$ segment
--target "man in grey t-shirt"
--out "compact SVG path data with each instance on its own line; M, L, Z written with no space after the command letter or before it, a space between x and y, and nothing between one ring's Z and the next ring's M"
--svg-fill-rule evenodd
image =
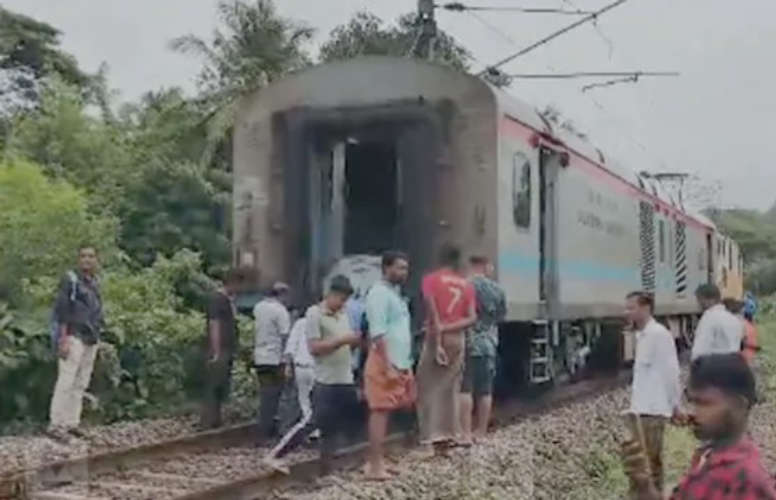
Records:
M286 304L289 293L289 286L283 283L275 283L267 296L254 307L255 328L254 345L254 363L259 381L259 394L260 398L259 417L259 433L260 439L268 439L274 435L275 427L275 421L278 411L279 403L285 384L285 373L284 360L282 355L291 327L290 317Z
M344 304L353 291L348 278L344 276L337 276L332 279L324 300L320 303L309 308L305 316L309 351L313 356L315 363L315 386L313 390L313 409L316 423L321 432L321 465L324 473L328 472L331 458L336 450L338 439L347 434L358 411L358 401L351 368L351 347L360 343L360 336L353 332L347 315L344 310Z

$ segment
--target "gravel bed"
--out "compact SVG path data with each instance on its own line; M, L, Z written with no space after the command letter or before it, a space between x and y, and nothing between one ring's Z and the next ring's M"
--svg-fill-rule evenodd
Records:
M395 479L381 483L365 482L360 471L352 471L325 478L305 490L300 489L276 494L275 499L326 500L476 499L589 500L621 499L625 482L618 459L619 443L626 435L620 414L629 404L629 389L623 388L557 409L541 416L494 432L470 450L456 451L450 459L421 460L416 451L394 459L400 473ZM776 470L776 387L771 386L767 401L756 406L750 418L750 431L763 456L765 465L771 472ZM673 472L682 474L689 463L683 460Z
M169 418L150 419L117 423L105 425L83 427L84 439L73 438L67 443L53 440L42 433L16 436L0 436L0 475L11 472L38 467L46 463L75 458L91 454L96 454L163 441L185 436L197 432L196 425L198 421L198 416L190 414ZM245 422L253 417L243 406L242 402L234 401L224 409L224 425L233 425Z
M380 483L364 482L361 470L353 471L320 480L316 491L296 491L276 494L277 499L326 500L341 499L479 499L521 499L580 498L563 496L564 492L571 492L579 481L584 479L591 461L587 447L590 441L602 445L615 442L612 429L621 427L618 413L611 408L624 408L628 395L627 390L619 390L559 409L542 416L511 426L496 430L469 450L458 450L448 459L423 460L416 450L394 459L394 466L400 473L395 479Z
M204 453L181 455L165 461L154 464L141 470L153 473L161 473L206 478L216 478L225 482L232 481L248 476L254 475L263 469L261 462L265 449L249 448L233 448L211 453Z
M67 444L43 435L17 436L8 436L0 437L0 474L37 467L47 463L136 446L175 438L195 432L195 417L183 417L172 419L160 419L118 423L110 425L84 428L85 439L72 438Z
M48 492L116 500L162 500L175 497L188 492L200 491L225 483L257 475L267 471L261 462L267 452L268 448L244 447L236 447L214 452L205 452L193 454L183 454L143 467L126 471L98 475L90 478L89 482L80 483L58 487ZM310 459L316 456L315 450L303 450L290 454L287 458L290 463Z
M76 484L56 489L55 492L64 496L69 495L80 497L90 500L164 500L173 499L185 493L185 489L177 491L173 490L156 489L140 486L117 485L112 483L107 483L103 485L99 484Z

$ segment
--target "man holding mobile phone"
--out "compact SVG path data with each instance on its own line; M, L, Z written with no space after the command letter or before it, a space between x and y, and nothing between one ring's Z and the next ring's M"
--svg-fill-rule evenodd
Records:
M636 351L633 372L633 380L630 411L639 417L643 431L643 439L653 483L657 491L662 491L663 479L662 449L665 426L668 420L673 417L679 420L679 405L681 396L680 383L680 370L674 338L668 330L653 318L654 300L652 294L645 292L632 292L626 296L626 316L636 330ZM631 484L631 491L635 496L635 484Z

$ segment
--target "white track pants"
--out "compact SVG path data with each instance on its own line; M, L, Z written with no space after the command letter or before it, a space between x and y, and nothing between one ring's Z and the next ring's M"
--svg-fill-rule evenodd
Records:
M62 428L66 429L78 427L80 422L84 395L89 385L97 352L97 345L86 345L77 336L71 336L69 340L69 349L68 356L64 359L58 357L58 375L50 407L50 424L52 428Z
M297 365L294 369L294 380L297 386L298 400L302 413L300 420L285 434L274 448L269 452L269 458L274 458L301 432L303 432L312 419L313 414L312 410L311 395L315 380L314 371L313 367L305 367Z

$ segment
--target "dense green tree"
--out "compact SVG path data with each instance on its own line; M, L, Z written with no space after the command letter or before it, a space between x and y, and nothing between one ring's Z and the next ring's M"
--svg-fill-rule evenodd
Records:
M204 113L196 103L186 98L179 87L145 92L137 102L125 103L118 112L118 121L131 138L138 159L141 163L159 157L180 162L196 162L200 160L205 148L205 137L207 132Z
M20 160L9 163L0 163L0 300L16 305L20 304L22 280L29 280L44 276L57 277L73 266L79 244L89 242L97 246L105 260L110 261L116 254L115 236L118 222L114 219L98 216L92 213L84 193L64 181L57 181L47 178L40 167Z
M122 222L121 245L125 251L143 265L151 265L158 254L170 256L181 249L186 248L202 253L208 268L219 268L228 264L230 257L229 242L227 238L227 226L229 219L226 215L230 198L205 178L202 168L194 164L155 161L143 168L141 174L130 182L124 193L119 211Z
M321 46L320 57L323 62L352 58L364 55L388 55L405 57L418 55L416 50L419 37L419 28L416 14L407 14L400 17L395 26L387 25L378 17L368 12L358 12L346 23L335 28L331 33L329 39ZM462 71L467 71L472 55L451 36L440 30L434 42L434 61L451 66Z
M81 86L89 84L89 76L80 70L74 57L61 50L59 46L59 38L61 34L58 30L48 24L38 21L26 16L14 13L0 7L0 68L26 68L32 71L35 78L41 78L54 72L69 84Z
M736 209L737 210L720 210L711 212L712 218L721 230L736 240L740 246L746 260L751 263L768 259L776 259L776 226L768 216L757 211Z
M29 113L19 121L10 144L14 151L41 164L48 176L64 179L88 192L93 210L118 216L121 220L120 246L141 265L151 265L157 254L170 256L183 247L202 251L208 268L218 269L228 263L228 215L230 179L195 164L205 147L201 112L176 90L149 93L136 105L125 107L118 118L95 117L87 114L83 100L73 88L60 83L46 89L39 109Z
M53 81L42 93L40 105L37 109L22 116L16 125L9 146L10 150L41 165L50 177L65 179L73 185L83 189L90 195L92 207L98 211L111 211L120 198L122 187L136 172L129 136L117 128L109 125L99 118L87 114L85 101L76 89L59 81Z
M208 163L218 147L222 148L231 127L235 104L240 97L310 63L305 44L310 41L313 33L312 29L296 21L279 16L272 0L256 0L251 2L242 0L221 0L217 8L222 27L214 31L212 40L208 41L194 35L182 36L172 41L171 47L180 52L202 57L204 65L198 79L200 94L198 100L204 107L208 124L208 140L204 158Z
M85 93L90 94L91 80L89 76L80 70L74 57L61 50L59 46L60 32L50 25L7 10L0 6L0 145L4 145L11 131L10 121L14 115L37 105L40 97L41 83L46 77L55 76L70 84L82 89Z

